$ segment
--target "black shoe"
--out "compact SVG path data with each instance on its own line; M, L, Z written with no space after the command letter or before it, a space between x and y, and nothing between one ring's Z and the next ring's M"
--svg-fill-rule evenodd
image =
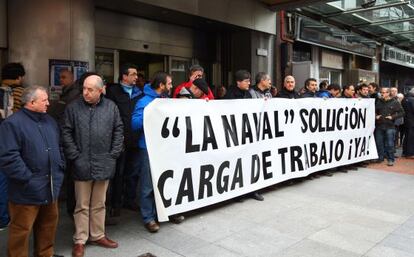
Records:
M61 255L53 254L52 257L64 257L64 255Z
M251 194L251 198L252 198L258 201L263 201L264 199L264 197L257 192L255 192Z
M324 176L332 177L333 175L331 172L327 171L326 171L321 174Z
M235 201L240 203L244 202L244 197L242 196L238 196L240 197L235 198Z
M336 170L337 172L348 173L348 170L346 168L342 167L338 167Z
M182 215L172 215L174 216L170 216L169 220L171 220L169 221L175 224L179 224L182 223L185 219L186 218Z

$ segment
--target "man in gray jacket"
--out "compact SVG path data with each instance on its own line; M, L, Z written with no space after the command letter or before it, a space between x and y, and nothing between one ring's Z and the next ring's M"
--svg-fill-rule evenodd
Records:
M75 232L73 237L74 245L72 255L76 257L83 256L85 244L88 240L92 243L107 248L117 248L118 244L105 236L105 200L109 179L114 175L116 160L122 151L123 143L123 126L117 106L110 100L102 97L104 85L102 79L96 75L91 75L85 79L83 86L83 97L70 104L65 111L65 119L62 128L62 136L66 158L72 162L74 169L75 191L76 205L74 214Z
M272 98L272 95L270 91L272 85L270 76L267 73L263 72L258 72L255 78L256 83L255 86L249 89L249 92L253 99L254 98Z

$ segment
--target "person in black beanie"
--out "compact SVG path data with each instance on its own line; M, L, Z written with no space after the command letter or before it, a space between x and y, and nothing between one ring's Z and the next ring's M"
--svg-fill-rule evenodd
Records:
M208 99L209 88L207 82L202 78L198 78L192 82L192 84L189 89L193 97L191 98L196 99Z

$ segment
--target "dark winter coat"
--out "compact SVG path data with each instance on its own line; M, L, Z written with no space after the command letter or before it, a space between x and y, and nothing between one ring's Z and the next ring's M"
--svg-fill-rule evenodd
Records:
M9 200L14 203L18 204L35 205L42 205L50 203L57 200L62 183L64 174L64 161L60 151L59 140L59 130L57 125L53 118L44 113L39 113L30 111L23 107L20 111L14 114L3 122L0 126L0 136L1 140L0 149L0 170L8 177L9 185Z
M404 116L404 112L400 103L396 100L392 98L386 101L379 97L375 104L375 108L376 116L381 115L380 119L376 119L376 127L385 128L395 128L395 123L394 125L395 120ZM392 120L386 119L387 116L392 116Z
M414 129L414 96L408 96L402 101L402 105L405 113L405 117L404 119L405 123L404 123L406 128L409 129Z
M122 87L121 84L114 84L107 87L105 97L112 100L117 106L119 110L120 114L124 127L124 143L126 148L129 149L133 148L137 148L138 134L132 131L131 124L132 113L133 113L137 100L144 95L138 87L133 87L131 98L129 95Z
M97 105L90 105L81 98L73 102L66 108L64 122L62 128L62 137L66 158L72 162L74 169L74 180L86 181L91 180L105 180L109 179L114 175L116 160L122 151L123 145L123 126L117 106L110 100L102 97Z
M276 97L282 98L295 99L300 98L299 92L298 94L297 92L293 90L294 91L288 91L284 86L279 93L278 93Z
M52 116L60 125L63 123L64 112L67 105L68 105L72 102L80 97L82 93L82 91L77 83L72 84L74 85L63 87L61 97L60 95L60 100L56 101L51 101L50 105L48 109L48 114Z
M235 86L231 86L224 97L224 99L251 99L252 97L252 96L249 91L241 90L239 87Z
M316 97L316 94L314 92L307 90L301 95L301 98L312 98Z

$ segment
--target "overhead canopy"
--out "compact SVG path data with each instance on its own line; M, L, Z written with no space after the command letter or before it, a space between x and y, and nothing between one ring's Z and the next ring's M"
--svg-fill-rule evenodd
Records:
M272 10L283 10L289 8L294 8L311 4L318 2L323 2L320 0L259 0L269 6Z
M327 1L304 5L297 10L307 15L310 15L323 22L334 24L345 29L368 37L375 41L388 44L414 52L414 0L341 0L339 1Z

